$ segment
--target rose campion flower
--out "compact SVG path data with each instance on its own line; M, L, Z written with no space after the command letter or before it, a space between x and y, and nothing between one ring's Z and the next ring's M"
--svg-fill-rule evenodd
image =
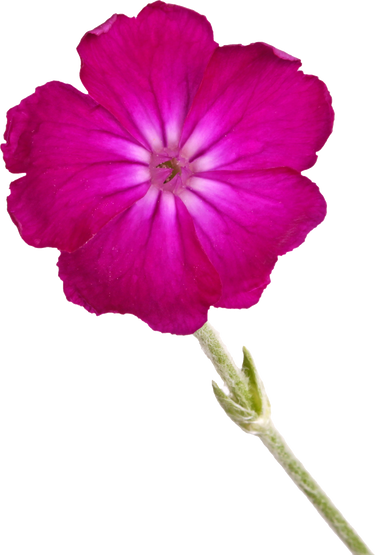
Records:
M313 165L333 126L333 112L327 87L317 78L298 71L301 61L264 43L218 47L206 17L179 6L156 2L145 7L135 19L118 14L84 36L78 48L82 63L81 78L88 95L60 82L49 82L8 112L8 123L2 148L9 171L27 174L13 183L7 207L25 242L36 247L55 247L60 250L59 271L67 298L94 313L131 313L146 321L152 329L179 334L193 333L206 322L208 307L247 308L257 303L278 257L298 246L325 217L326 204L316 185L299 173Z

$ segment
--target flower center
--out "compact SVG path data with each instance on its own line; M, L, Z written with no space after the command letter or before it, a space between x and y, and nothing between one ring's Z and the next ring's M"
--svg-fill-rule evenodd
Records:
M181 169L178 162L175 157L172 159L167 161L159 164L156 168L170 168L172 171L169 176L163 183L164 184L165 184L172 180L177 174L181 174Z
M152 154L150 165L151 183L160 189L169 191L177 195L186 187L188 179L192 174L188 160L179 155L179 153L170 149L165 149L161 152Z

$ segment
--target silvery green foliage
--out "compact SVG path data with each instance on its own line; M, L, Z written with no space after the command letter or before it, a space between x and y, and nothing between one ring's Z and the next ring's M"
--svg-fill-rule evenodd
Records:
M245 344L240 344L241 366L237 361L233 352L223 337L221 330L212 322L208 322L194 334L199 343L199 348L219 379L210 378L210 383L215 401L219 407L233 422L239 429L248 434L256 432L258 426L271 418L273 406L266 382L261 373L253 351Z

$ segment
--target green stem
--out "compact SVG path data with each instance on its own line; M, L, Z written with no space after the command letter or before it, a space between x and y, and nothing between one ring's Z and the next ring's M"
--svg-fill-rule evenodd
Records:
M273 455L294 482L307 497L337 535L354 555L372 555L372 553L325 493L300 462L291 451L283 438L276 429L271 421L265 429L259 436L263 443Z
M337 535L354 555L374 555L369 549L320 487L289 448L282 437L275 428L269 416L269 406L267 401L268 410L264 414L260 414L258 419L248 426L247 431L256 434L281 465L293 481L307 497ZM232 399L246 410L253 410L252 399L249 393L249 383L243 371L237 368L216 331L210 324L206 323L203 327L194 334L199 341L204 352L212 362L220 376L228 388Z

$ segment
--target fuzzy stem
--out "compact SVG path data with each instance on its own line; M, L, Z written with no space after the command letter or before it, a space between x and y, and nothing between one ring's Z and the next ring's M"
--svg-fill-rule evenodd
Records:
M354 555L372 555L372 553L336 507L300 462L289 448L285 441L270 421L264 429L264 433L259 433L259 437L264 444L298 487L307 497L337 535L347 547Z
M294 482L307 497L337 535L352 553L354 555L374 555L369 549L320 487L292 452L274 426L269 416L265 418L260 418L258 422L254 422L253 432L257 435ZM228 388L232 397L244 408L248 408L251 404L251 395L249 396L247 389L248 384L244 378L243 372L237 368L217 332L210 324L206 323L203 327L194 334L199 341L204 352L212 362L220 376ZM249 427L250 434L253 431Z

